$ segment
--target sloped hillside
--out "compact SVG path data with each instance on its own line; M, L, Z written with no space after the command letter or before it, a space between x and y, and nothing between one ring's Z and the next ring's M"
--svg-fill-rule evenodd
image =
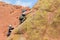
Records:
M23 22L23 23L13 30L11 36L10 34L10 38L9 36L7 40L60 40L60 0L38 0L38 1L35 6L30 10L34 11L32 12L31 13L27 15L27 17L26 21Z
M18 26L19 24L19 18L22 13L22 10L25 9L28 11L29 11L29 8L27 7L18 6L9 4L2 2L0 2L0 40L6 40L7 36L8 26L11 25L13 26L11 27L15 27L14 28Z

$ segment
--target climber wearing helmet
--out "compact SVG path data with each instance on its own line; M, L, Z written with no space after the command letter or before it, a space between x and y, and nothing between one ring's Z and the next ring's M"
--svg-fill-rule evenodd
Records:
M26 19L26 15L31 12L33 11L31 10L32 11L28 11L24 9L23 11L22 9L22 14L19 18L20 23L23 23Z
M22 12L22 14L19 18L20 23L23 23L25 21L26 17L25 18L26 14L24 13L28 10L23 9Z
M12 25L9 25L8 33L7 36L10 36L11 32L14 28L12 28Z

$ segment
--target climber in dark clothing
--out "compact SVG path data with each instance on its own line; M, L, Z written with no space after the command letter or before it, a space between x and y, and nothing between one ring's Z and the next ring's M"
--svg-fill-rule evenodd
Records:
M23 23L25 21L26 17L25 16L27 15L23 14L19 17L20 23Z
M19 18L20 23L23 23L24 22L26 18L26 14L24 12L28 10L22 10L22 14Z
M9 25L9 27L7 37L10 36L11 32L14 28L13 29L11 25Z

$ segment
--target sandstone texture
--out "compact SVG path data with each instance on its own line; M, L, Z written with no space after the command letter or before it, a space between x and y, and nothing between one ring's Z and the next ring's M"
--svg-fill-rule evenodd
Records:
M7 40L7 36L8 30L9 27L7 26L12 25L12 27L16 28L19 24L19 18L22 13L22 10L25 9L28 11L31 10L27 7L25 7L13 5L2 2L0 2L0 40Z

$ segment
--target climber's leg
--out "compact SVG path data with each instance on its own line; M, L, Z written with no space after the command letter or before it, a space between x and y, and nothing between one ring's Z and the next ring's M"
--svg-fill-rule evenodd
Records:
M25 21L26 17L25 16L27 15L23 14L21 14L23 15L19 17L20 23L23 23Z
M26 17L24 17L21 21L22 24L26 19Z
M11 25L9 25L9 27L7 37L10 36L11 32L14 28L13 29Z
M11 32L9 29L7 36L8 38L10 36Z

